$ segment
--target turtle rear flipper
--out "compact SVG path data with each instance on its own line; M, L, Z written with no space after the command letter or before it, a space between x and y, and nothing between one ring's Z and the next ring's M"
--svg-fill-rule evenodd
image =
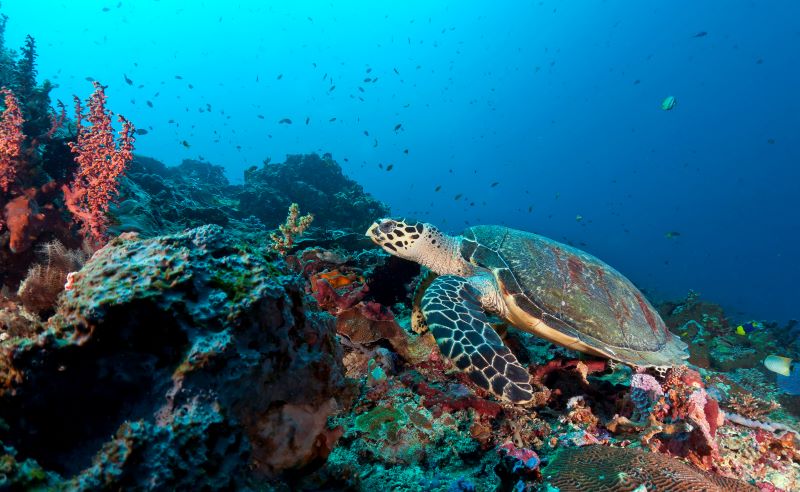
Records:
M480 301L479 292L467 279L451 275L445 275L435 279L424 293L421 302L421 308L428 326L444 355L452 360L457 367L466 373L476 385L503 400L519 404L533 400L533 390L528 372L523 368L514 355L505 345L489 323Z

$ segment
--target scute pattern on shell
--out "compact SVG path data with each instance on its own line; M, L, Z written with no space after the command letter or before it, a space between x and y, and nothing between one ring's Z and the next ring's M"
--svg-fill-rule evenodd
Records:
M666 366L681 363L687 356L685 343L669 331L654 308L628 279L608 265L590 254L539 235L498 226L475 226L466 231L462 254L472 262L493 270L501 288L514 298L514 302L533 319L542 319L548 326L576 338L612 358L636 365L649 366Z

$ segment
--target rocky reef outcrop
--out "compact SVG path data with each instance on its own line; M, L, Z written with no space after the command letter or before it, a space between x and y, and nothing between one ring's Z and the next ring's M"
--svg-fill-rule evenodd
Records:
M314 214L314 226L328 230L352 230L363 232L375 218L388 215L388 208L363 190L361 186L343 174L341 167L330 155L306 154L302 155L289 155L282 164L266 160L261 167L251 167L244 172L244 183L233 185L226 178L223 167L202 161L185 160L177 166L167 166L151 158L136 156L122 185L118 204L111 210L117 222L113 228L115 232L135 231L150 237L169 231L177 231L206 224L214 224L246 230L261 230L272 229L282 222L291 203L297 203L302 211Z
M244 244L239 244L218 226L209 225L176 234L146 240L132 233L123 234L98 251L74 277L54 316L42 326L40 335L5 339L0 362L0 439L4 446L2 486L54 486L59 483L78 490L117 489L191 489L200 482L206 488L242 488L257 479L269 484L268 479L324 461L343 431L327 426L327 418L347 407L353 387L345 378L341 351L331 316L305 308L303 280Z

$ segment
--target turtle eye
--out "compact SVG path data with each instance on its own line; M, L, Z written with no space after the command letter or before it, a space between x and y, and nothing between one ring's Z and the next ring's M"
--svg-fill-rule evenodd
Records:
M395 229L396 223L395 221L391 220L387 220L385 221L384 221L379 224L379 228L382 233L387 234L391 232Z

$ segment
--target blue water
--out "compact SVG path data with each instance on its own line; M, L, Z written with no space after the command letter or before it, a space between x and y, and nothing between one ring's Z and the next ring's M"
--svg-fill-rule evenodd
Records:
M39 75L59 85L52 95L71 105L72 95L88 96L93 91L88 76L108 85L109 106L149 133L138 138L136 151L175 165L185 158L200 158L225 166L232 181L240 181L242 170L269 157L280 162L287 153L330 152L351 176L400 215L425 219L452 231L477 223L502 223L577 244L621 270L655 299L682 298L690 288L725 306L736 319L784 320L800 317L797 252L800 239L799 172L800 86L800 3L794 1L620 2L402 2L402 7L380 2L219 2L137 1L36 2L4 1L1 8L9 17L5 42L20 47L27 33L38 40ZM662 111L660 101L671 94L678 102L672 111Z

